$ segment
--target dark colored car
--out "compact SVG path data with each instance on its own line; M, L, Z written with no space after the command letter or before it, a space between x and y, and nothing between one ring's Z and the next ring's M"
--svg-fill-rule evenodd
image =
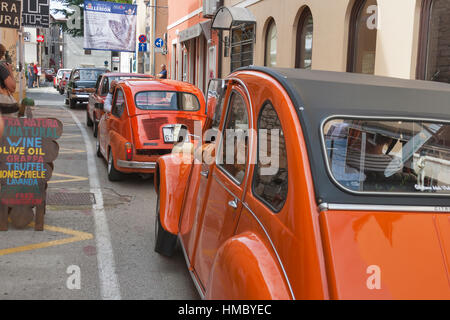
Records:
M89 99L89 95L95 91L95 87L98 77L102 74L108 72L108 70L104 68L76 68L72 70L72 71L68 82L66 86L66 104L69 104L70 108L74 108L78 102L87 103Z
M45 80L49 82L53 82L54 76L55 78L55 73L54 69L49 68L51 69L46 69L44 70Z
M98 128L98 124L102 115L104 114L103 108L103 104L110 89L110 85L112 81L116 80L117 81L129 79L134 78L154 78L150 75L141 74L125 73L106 73L99 76L96 84L94 93L90 95L86 112L86 123L89 127L93 126L93 131L94 137L97 137Z

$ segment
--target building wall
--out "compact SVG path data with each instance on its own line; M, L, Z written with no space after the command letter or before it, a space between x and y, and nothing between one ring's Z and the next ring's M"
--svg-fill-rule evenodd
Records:
M271 18L275 20L278 35L277 52L277 67L295 67L296 33L299 18L304 6L308 6L312 12L314 23L313 38L312 69L336 71L346 71L349 33L349 23L351 11L355 0L243 0L225 0L225 6L238 6L247 7L255 16L257 20L254 59L254 65L264 65L265 37L268 23ZM415 78L415 71L417 62L418 38L420 18L420 0L378 0L378 20L377 45L375 74L379 75L404 78ZM223 58L223 75L227 75L230 70L230 58Z
M180 33L190 28L197 27L200 23L204 23L210 21L209 17L203 17L203 0L190 0L186 1L168 0L169 9L168 12L168 24L167 28L168 38L167 44L168 48L167 63L167 67L169 78L179 80L186 81L198 86L201 90L206 91L209 80L218 76L218 61L217 56L219 43L215 32L209 34L209 31L204 31L199 35L186 41L181 42Z
M108 68L111 68L111 51L92 50L90 54L85 54L85 50L83 49L84 43L83 37L73 37L67 34L64 34L64 68L89 67L104 67L104 61L108 61Z

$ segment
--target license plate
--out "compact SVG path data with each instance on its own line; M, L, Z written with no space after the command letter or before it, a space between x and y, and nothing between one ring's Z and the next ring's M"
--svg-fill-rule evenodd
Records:
M164 141L167 143L171 143L175 142L174 128L172 127L165 127L167 128L163 128Z

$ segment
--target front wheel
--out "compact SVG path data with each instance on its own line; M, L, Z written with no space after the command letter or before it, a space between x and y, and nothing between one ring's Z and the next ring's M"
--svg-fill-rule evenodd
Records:
M155 218L155 246L154 250L158 253L165 256L170 257L174 254L177 242L177 236L170 233L165 230L162 226L160 220L160 198L158 193L157 200Z
M69 105L71 109L77 108L76 107L76 100L70 99L69 100Z
M97 138L98 134L98 122L94 120L93 123L93 136Z
M89 114L88 110L87 112L86 110L86 124L88 127L92 127L93 126L93 122L90 117Z

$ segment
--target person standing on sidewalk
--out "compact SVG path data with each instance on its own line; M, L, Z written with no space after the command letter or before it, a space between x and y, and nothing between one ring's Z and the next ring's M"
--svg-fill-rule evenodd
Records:
M33 68L33 72L34 86L38 87L37 86L37 83L36 82L38 81L37 76L38 72L37 65L39 64L35 63L37 64L34 64Z
M163 79L167 79L167 74L166 65L164 64L161 65L161 70L159 74L157 76L158 78Z
M28 73L28 88L33 88L34 78L34 65L32 62L28 67L27 71Z
M37 62L36 66L37 72L37 86L39 89L40 85L41 78L42 72L42 70L39 64Z

